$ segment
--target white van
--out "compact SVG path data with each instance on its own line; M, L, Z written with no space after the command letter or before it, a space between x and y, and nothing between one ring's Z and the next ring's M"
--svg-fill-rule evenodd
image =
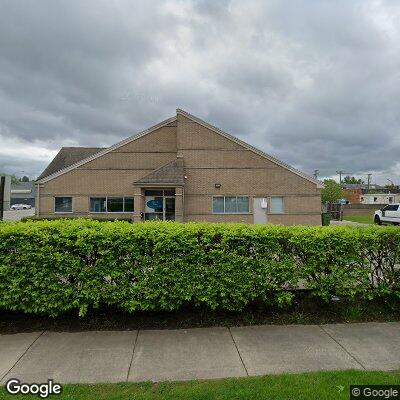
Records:
M389 204L382 208L382 209L375 211L374 216L374 222L379 225L383 223L400 224L400 204L398 203L392 203L394 204Z

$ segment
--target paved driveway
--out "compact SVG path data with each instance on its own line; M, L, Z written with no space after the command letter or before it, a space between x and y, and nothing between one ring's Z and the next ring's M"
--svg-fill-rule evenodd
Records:
M35 215L35 208L31 208L33 209L25 210L16 210L4 211L4 217L3 219L7 221L18 221L22 218Z

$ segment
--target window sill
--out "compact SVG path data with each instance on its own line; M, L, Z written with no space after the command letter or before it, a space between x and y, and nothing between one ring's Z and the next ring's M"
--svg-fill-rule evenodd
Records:
M253 214L249 212L237 213L217 213L213 212L212 215L251 215Z
M131 214L135 213L133 211L115 212L93 212L89 211L89 214Z

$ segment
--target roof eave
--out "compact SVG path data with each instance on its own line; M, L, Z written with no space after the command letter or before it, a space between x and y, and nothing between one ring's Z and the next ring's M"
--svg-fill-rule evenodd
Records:
M151 127L117 143L104 150L97 153L80 161L58 171L57 172L40 179L35 182L38 184L45 183L83 165L100 157L107 154L112 151L131 142L140 138L152 132L157 129L176 121L177 117L174 116L163 121Z
M317 188L322 188L324 187L323 183L300 171L286 163L268 154L245 142L218 128L187 112L183 110L178 108L176 112L190 119L230 140L238 144L280 166L313 183L317 185Z

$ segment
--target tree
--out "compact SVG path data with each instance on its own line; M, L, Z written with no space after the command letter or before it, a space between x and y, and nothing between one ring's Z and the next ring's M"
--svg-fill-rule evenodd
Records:
M22 182L29 182L30 180L28 176L23 176L23 177L19 179L21 183Z
M0 171L0 176L10 176L11 178L11 183L14 184L18 184L20 181L19 180L14 174L12 175L5 173L1 173Z
M345 176L342 181L342 183L347 184L364 184L364 181L361 179L357 179L353 176Z
M333 203L337 202L341 199L343 198L344 194L342 187L335 181L332 179L327 179L325 180L324 181L324 186L326 186L322 189L321 194L322 202L324 203L328 202Z

